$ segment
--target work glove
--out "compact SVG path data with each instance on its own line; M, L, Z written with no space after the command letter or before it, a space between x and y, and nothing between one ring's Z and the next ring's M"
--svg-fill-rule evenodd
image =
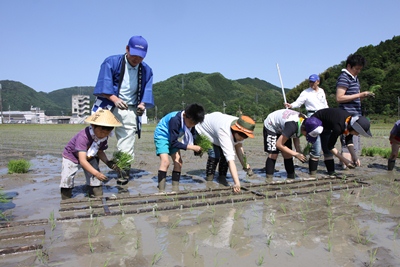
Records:
M137 116L142 116L144 113L145 109L142 109L138 107L136 111Z
M128 105L122 100L118 100L114 103L116 107L122 110L124 110L128 109Z

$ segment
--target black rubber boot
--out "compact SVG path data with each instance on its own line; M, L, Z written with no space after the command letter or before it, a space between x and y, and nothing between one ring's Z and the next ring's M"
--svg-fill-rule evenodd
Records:
M216 167L218 163L219 159L211 158L213 157L208 157L206 165L206 177L208 177L210 175L214 175L215 173Z
M221 176L221 174L218 178L218 182L223 185L225 186L229 186L229 184L226 179L226 176Z
M318 166L318 161L312 160L310 157L309 162L309 173L311 177L316 177Z
M214 179L214 174L211 174L206 176L206 181L208 182L212 182Z
M295 173L287 173L287 179L295 179Z
M388 159L388 171L392 171L394 169L396 160L392 159Z
M226 177L228 170L228 164L225 158L226 157L221 157L219 161L218 168L219 177L220 176L224 176Z
M74 188L60 188L61 195L61 199L63 200L70 199L72 196L72 189Z
M266 174L266 178L265 182L268 183L272 182L273 180L273 174Z
M168 174L164 171L160 171L159 169L158 174L158 188L160 192L164 192L165 191L166 183L166 174Z

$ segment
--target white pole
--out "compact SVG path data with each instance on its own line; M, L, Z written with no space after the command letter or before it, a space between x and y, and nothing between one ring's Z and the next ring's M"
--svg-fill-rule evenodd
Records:
M284 89L284 85L283 84L281 75L280 70L278 63L276 64L277 66L277 68L279 76L281 87L284 100L284 103L287 103Z

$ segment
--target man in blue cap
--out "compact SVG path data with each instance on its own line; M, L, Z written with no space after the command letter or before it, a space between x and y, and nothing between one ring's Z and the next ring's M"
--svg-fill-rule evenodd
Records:
M117 119L122 123L122 127L116 128L115 130L117 141L117 147L118 151L126 152L134 157L134 151L135 133L140 139L141 121L141 117L145 111L145 109L154 107L154 99L152 91L153 75L152 70L143 60L146 56L148 45L147 41L141 36L132 36L129 40L126 46L126 53L118 55L111 56L105 59L101 66L96 85L93 93L97 97L91 112L95 112L99 109L107 109L111 110Z
M323 88L319 87L320 82L320 78L317 74L313 74L309 76L309 85L310 87L302 91L298 98L291 104L285 102L285 108L300 108L304 104L307 111L307 116L309 117L313 115L317 111L329 107L327 102L325 93ZM318 164L319 159L321 155L322 150L320 137L318 136L316 140L313 144L311 148L309 162L309 168L311 176L315 176ZM326 159L324 154L324 163Z

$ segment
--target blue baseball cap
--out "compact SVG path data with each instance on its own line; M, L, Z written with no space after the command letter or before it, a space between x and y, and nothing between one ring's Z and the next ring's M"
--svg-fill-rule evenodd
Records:
M319 82L320 79L318 75L316 74L312 74L311 76L310 74L309 81L314 82L318 80Z
M145 58L147 52L148 44L146 40L141 36L132 36L128 42L129 50L130 55L137 56L144 58Z

